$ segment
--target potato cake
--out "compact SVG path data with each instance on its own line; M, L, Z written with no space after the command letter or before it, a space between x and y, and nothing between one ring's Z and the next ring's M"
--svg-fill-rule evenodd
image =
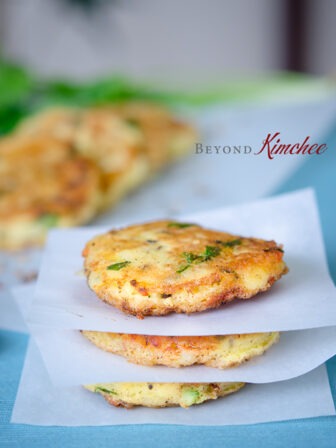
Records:
M13 249L42 244L50 227L69 226L85 224L153 176L162 167L190 150L195 134L194 128L174 119L169 111L164 108L145 103L126 103L115 107L71 108L65 107L47 109L25 120L18 127L9 137L0 139L0 248Z
M287 271L282 248L273 241L244 237L207 229L195 224L164 220L135 225L96 236L87 243L83 251L85 271L89 286L99 298L127 313L142 318L149 315L164 315L172 312L185 313L198 312L217 307L234 299L248 299L267 289Z
M27 118L16 128L15 135L30 137L41 137L43 136L60 140L64 142L72 143L74 137L74 133L78 124L80 113L80 109L67 107L54 107L52 108L48 108Z
M96 166L89 160L83 157L74 157L72 151L66 144L51 138L20 137L0 144L0 247L7 249L17 249L43 243L49 228L57 226L73 226L82 224L93 218L96 214L101 202L100 183L100 174Z
M136 364L151 366L156 365L162 365L170 367L181 367L199 364L222 369L238 366L252 358L261 355L269 348L279 340L279 333L277 332L215 336L160 336L116 333L83 330L82 334L100 349L125 357L129 361Z
M189 152L196 140L197 132L193 127L173 117L169 110L157 104L149 103L137 101L121 103L113 108L119 116L125 120L125 122L137 129L142 133L144 140L144 150L149 159L152 171L157 172L165 165L179 158Z
M101 394L106 400L110 404L116 407L132 408L135 406L141 406L155 408L161 408L175 406L179 406L186 408L209 400L213 400L233 393L242 388L246 384L239 382L233 382L229 383L224 383L102 383L91 385L85 385L84 387L92 392Z
M85 109L73 108L54 108L45 110L26 120L18 127L17 133L24 135L48 135L72 143L73 148L80 153L95 160L106 176L106 184L116 183L117 188L111 188L112 204L118 196L120 189L131 189L148 178L150 174L154 174L165 165L179 158L189 152L196 138L196 132L193 127L173 117L169 110L156 104L143 102L126 102L115 106L102 106ZM118 189L119 181L123 185Z
M150 164L147 156L144 152L143 148L145 144L142 133L117 115L111 108L104 108L100 107L81 111L78 117L78 122L74 133L73 146L78 152L88 158L92 159L98 166L102 174L104 194L104 208L115 203L122 197L138 186L146 181L150 174Z

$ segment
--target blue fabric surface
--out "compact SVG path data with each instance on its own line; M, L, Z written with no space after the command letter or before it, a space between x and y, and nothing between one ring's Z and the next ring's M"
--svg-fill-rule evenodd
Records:
M96 447L173 447L196 447L257 448L261 444L266 447L281 447L330 448L336 446L336 417L325 417L284 422L253 425L216 427L197 427L156 425L70 428L56 427L36 427L24 425L9 425L10 416L20 376L27 344L27 337L22 334L0 331L0 447L40 448L51 447ZM309 157L305 164L274 193L281 193L309 186L316 190L320 211L330 270L335 282L336 279L336 128L326 139L329 149L323 156ZM326 363L334 399L336 401L336 356Z

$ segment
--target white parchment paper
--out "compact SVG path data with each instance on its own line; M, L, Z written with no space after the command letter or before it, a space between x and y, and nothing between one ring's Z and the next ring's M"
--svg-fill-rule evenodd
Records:
M91 426L137 424L153 423L160 424L198 425L226 425L245 424L313 417L325 415L336 415L325 366L320 367L301 377L287 381L261 385L248 385L237 393L222 399L186 409L176 408L155 409L137 408L130 410L110 407L100 396L91 393L78 386L66 388L54 387L50 381L36 346L30 342L11 421L15 423L21 423L37 425Z
M149 367L128 363L123 357L108 353L96 347L77 330L57 329L39 325L29 324L31 332L41 353L52 382L56 385L68 386L86 383L119 381L190 382L242 381L252 383L265 383L286 380L304 374L320 365L336 353L336 327L325 327L314 329L282 332L278 343L270 348L264 355L253 359L243 365L229 369L221 370L203 366L195 366L180 368L170 368L162 366ZM15 294L15 299L25 317L29 311L30 295L25 292L31 287L21 288L21 294Z
M37 284L36 293L29 321L33 323L47 323L51 326L66 328L91 329L130 333L165 335L194 335L244 333L278 330L284 331L336 325L336 299L335 288L328 272L318 213L314 193L308 189L244 205L191 215L181 219L197 222L212 228L243 235L275 240L280 243L284 244L285 256L290 272L278 282L268 291L246 301L236 301L219 309L190 315L172 315L159 317L148 317L142 320L126 315L97 299L94 293L88 288L85 277L81 274L83 267L81 252L87 240L106 229L96 228L57 230L51 232L46 248Z
M80 383L136 381L167 382L199 382L242 381L252 383L265 383L285 380L302 375L317 367L336 354L336 327L294 331L282 333L279 343L271 348L262 356L255 358L240 366L222 370L204 366L195 366L179 368L171 368L163 366L142 366L127 362L123 357L108 353L96 347L90 342L77 330L51 330L35 327L32 333L39 348L52 381L56 385L75 385Z

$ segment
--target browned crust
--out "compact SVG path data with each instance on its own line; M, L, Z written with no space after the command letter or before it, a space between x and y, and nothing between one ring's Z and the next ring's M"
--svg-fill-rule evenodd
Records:
M164 310L155 308L155 306L144 308L140 310L131 306L129 302L123 301L120 305L117 296L105 296L99 295L98 297L104 302L117 308L127 314L132 315L141 320L148 316L158 316L167 315L172 313L176 313L180 314L184 313L189 314L218 308L235 300L245 300L250 299L256 296L256 292L248 293L243 289L238 287L231 290L222 292L208 297L208 298L200 303L196 304L187 313L185 309L185 305L174 305ZM272 285L284 275L288 272L288 268L286 266L279 276L271 276L265 288L259 290L258 294L269 290ZM97 292L94 289L90 288L93 292Z
M241 364L256 356L260 356L269 348L279 340L279 336L277 332L228 335L220 336L213 335L201 336L169 336L114 333L82 330L82 334L97 347L108 352L124 357L130 362L146 366L161 365L176 368L198 364L221 369L231 368Z
M172 228L169 221L156 221L112 231L104 235L97 236L87 243L83 251L85 271L89 286L100 299L128 314L133 315L140 319L150 315L166 315L172 313L192 313L217 308L236 299L246 300L254 297L257 293L266 291L289 270L283 260L283 248L273 241L244 237L207 229L194 225L187 228ZM217 256L210 259L205 263L194 264L187 271L180 274L177 269L182 264L181 255L189 250L196 254L202 253L207 246L224 247ZM125 250L128 257L135 257L125 269L111 274L107 267L110 260L118 259ZM251 287L245 276L257 276L257 284ZM239 247L225 246L225 242L240 239ZM160 253L163 258L152 259ZM153 234L153 240L144 240Z

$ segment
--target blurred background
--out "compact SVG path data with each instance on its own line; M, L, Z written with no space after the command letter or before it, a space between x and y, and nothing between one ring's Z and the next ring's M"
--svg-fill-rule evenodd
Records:
M144 0L6 0L0 0L0 35L3 54L32 68L35 72L45 75L85 78L113 72L123 73L136 78L167 80L170 85L174 82L190 86L194 83L244 75L256 75L285 70L322 75L336 75L336 0L328 0L199 0L170 1Z

